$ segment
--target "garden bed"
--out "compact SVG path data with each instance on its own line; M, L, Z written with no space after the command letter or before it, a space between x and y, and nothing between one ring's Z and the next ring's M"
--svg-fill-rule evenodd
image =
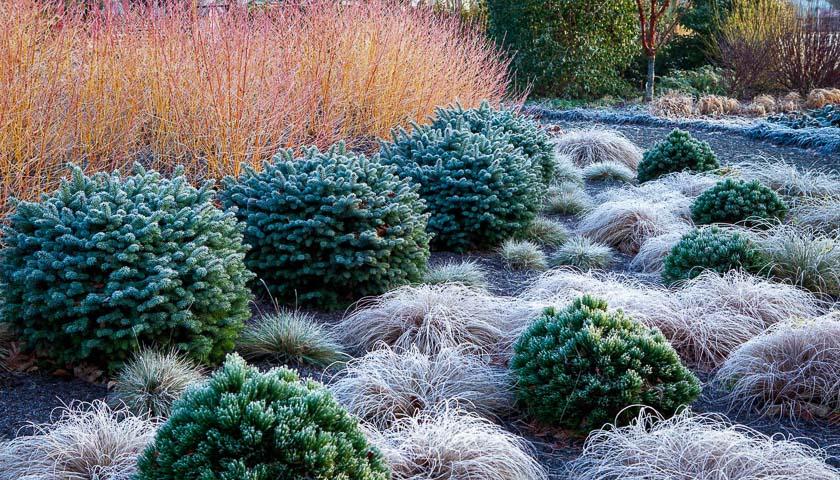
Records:
M90 401L107 396L105 385L84 382L66 373L62 376L42 374L0 373L0 437L12 437L28 431L24 427L29 422L48 422L52 410L75 401ZM734 421L751 427L768 435L781 434L811 446L825 449L830 457L829 463L840 467L840 427L827 421L793 420L758 416L750 412L731 410L725 392L708 383L709 375L703 372L696 372L704 382L703 395L691 406L696 412L723 413ZM709 142L725 166L757 155L784 159L802 169L832 169L840 167L840 158L811 150L777 145L725 132L699 128L692 131L699 139ZM580 453L585 438L556 431L543 431L520 419L502 419L506 428L533 442L540 461L554 478L564 478L565 465ZM486 271L491 283L488 290L495 295L512 296L521 293L540 273L535 271L510 271L497 253L458 254L441 252L432 254L430 265L467 260L474 260ZM664 125L643 125L632 123L608 124L609 128L617 129L641 147L648 148L668 134L673 127ZM552 120L551 112L543 112L546 120L565 130L606 125L599 121ZM620 256L609 271L633 275L644 281L651 281L651 276L632 272L627 268L629 257ZM619 184L613 182L587 183L586 189L592 195ZM334 325L341 317L340 313L325 313L313 312L320 321ZM552 215L568 226L574 226L576 221L574 216ZM265 301L255 311L271 311L271 302ZM317 371L303 371L317 378L321 378Z

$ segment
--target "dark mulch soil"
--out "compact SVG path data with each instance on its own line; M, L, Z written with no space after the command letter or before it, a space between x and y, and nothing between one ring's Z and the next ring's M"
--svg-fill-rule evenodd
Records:
M106 396L105 386L89 384L81 380L30 374L0 374L0 438L15 436L27 422L48 422L53 409L76 400L89 401ZM753 412L732 410L723 391L713 385L705 384L703 395L693 405L694 411L726 414L732 421L747 425L765 434L794 438L808 445L823 448L831 455L830 463L840 466L840 426L819 422L760 417ZM827 157L811 151L790 147L782 147L738 136L696 131L695 136L709 142L725 164L741 161L755 155L780 158L793 162L802 168L840 169L840 159ZM553 479L565 479L566 465L580 454L584 438L560 432L550 432L535 428L521 419L509 419L503 423L506 428L532 442L538 458L549 470ZM432 266L451 261L474 260L485 269L492 284L489 290L498 295L515 295L522 291L540 272L506 270L497 253L454 254L437 252L429 259ZM629 125L603 125L620 131L642 147L649 147L669 133L669 128ZM312 312L321 322L333 324L341 318L343 312ZM255 315L273 312L277 307L269 300L261 300L254 307ZM556 122L563 129L590 127L599 124L575 122ZM615 185L601 184L589 184L586 189L592 194ZM312 369L303 369L301 373L319 380L329 378ZM622 257L612 270L625 272L629 258ZM573 217L559 216L555 218L573 227ZM709 374L697 373L704 382L709 380ZM270 364L260 364L260 368L269 368Z

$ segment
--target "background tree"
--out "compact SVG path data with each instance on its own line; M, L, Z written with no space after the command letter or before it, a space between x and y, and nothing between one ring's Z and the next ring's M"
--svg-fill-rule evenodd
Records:
M644 53L647 58L647 77L645 89L645 101L651 101L654 93L655 67L657 51L665 45L671 39L680 23L680 18L691 6L692 0L635 0L637 8L641 30L640 36Z

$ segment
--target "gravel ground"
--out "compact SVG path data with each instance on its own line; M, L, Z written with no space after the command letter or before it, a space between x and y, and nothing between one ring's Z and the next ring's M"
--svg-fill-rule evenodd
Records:
M14 437L29 422L47 422L54 409L75 400L88 401L105 397L107 388L79 380L35 374L0 374L0 437ZM795 439L809 445L824 448L831 457L830 463L840 467L840 426L821 422L797 421L758 417L754 413L731 410L724 392L713 385L705 384L703 394L692 407L695 411L724 413L735 421L749 426L768 435L778 434ZM709 142L725 164L736 162L754 155L782 158L804 168L840 169L840 160L797 148L777 146L736 136L698 131L693 133L698 137ZM580 453L584 438L563 432L549 432L536 428L520 419L509 419L503 423L507 428L531 441L540 460L550 471L552 478L564 479L565 465ZM515 295L524 289L539 273L507 270L496 252L464 255L448 253L434 253L430 261L432 266L450 261L473 260L485 268L492 283L491 292L500 295ZM642 147L649 147L669 133L671 128L630 125L609 125L606 127L618 130ZM340 319L341 313L325 313L313 312L322 322L332 324ZM575 122L555 122L563 129L591 127L600 124ZM262 301L255 308L255 313L274 311L270 301ZM586 187L591 193L596 193L611 185L601 184ZM618 271L625 271L628 259L624 258L612 268ZM573 217L554 217L571 226L574 222ZM317 372L305 371L301 373L318 378ZM708 374L697 373L703 381L708 381Z

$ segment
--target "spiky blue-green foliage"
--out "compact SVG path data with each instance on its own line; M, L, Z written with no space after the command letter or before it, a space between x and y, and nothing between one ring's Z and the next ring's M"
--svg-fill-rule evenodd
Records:
M582 296L564 310L548 309L534 321L516 342L511 367L516 379L516 396L530 415L542 424L560 425L579 430L590 430L611 422L624 423L638 415L638 405L651 406L664 415L670 415L683 405L690 404L700 393L699 381L680 361L674 350L659 330L646 327L620 311L608 311L606 301L589 296Z
M669 173L685 171L703 172L716 169L720 166L716 156L708 143L696 139L686 131L675 129L664 139L645 152L643 158L638 167L638 182L644 182L658 178Z
M81 361L115 368L141 344L170 345L200 361L219 361L233 346L244 320L248 318L251 295L246 285L253 275L245 268L241 226L233 215L218 209L213 202L214 192L209 182L195 189L179 171L171 180L137 166L132 176L122 176L119 172L87 176L77 166L56 192L44 195L39 202L19 202L3 230L3 247L0 251L0 290L3 320L13 324L26 348L58 362L73 363Z
M736 232L728 232L713 226L697 229L688 233L674 246L664 260L662 279L667 284L672 284L696 277L705 270L710 270L720 273L724 273L734 270L742 270L750 272L757 272L763 267L762 257L747 237Z
M450 126L458 129L462 124L474 133L483 133L487 136L493 129L500 129L514 148L521 148L523 154L531 160L533 168L537 170L546 186L552 182L557 160L555 150L547 133L539 127L535 121L520 115L509 109L495 109L487 101L483 101L478 108L470 109L465 109L459 105L449 109L438 108L432 123L433 128L443 130Z
M424 205L409 181L396 175L394 168L346 151L344 144L337 144L325 152L310 147L297 159L291 150L281 151L258 172L248 166L238 178L225 178L221 199L226 208L237 207L236 215L246 223L245 241L252 247L246 258L247 265L267 287L275 298L288 303L317 305L322 308L340 308L364 296L380 294L398 286L420 280L424 274L429 254L429 236L426 232L427 215L423 213Z
M356 420L347 413L321 384L311 380L301 381L296 371L281 368L262 373L247 364L237 355L231 353L223 366L199 387L191 389L173 405L172 414L138 461L138 480L384 480L390 478L388 468L380 452L369 445Z
M691 208L692 219L697 225L716 223L732 223L745 222L753 224L762 221L783 219L787 212L787 206L774 191L756 181L749 182L729 178L722 181L704 192L696 198Z
M486 133L474 133L464 126L457 128L449 126L442 130L427 126L415 125L411 133L399 128L393 134L393 143L383 143L380 152L381 161L396 166L401 176L408 178L417 185L431 215L427 229L434 234L432 245L437 248L458 251L496 247L506 239L524 232L536 216L546 189L538 172L531 168L531 162L517 149L512 146L507 134L497 129Z

